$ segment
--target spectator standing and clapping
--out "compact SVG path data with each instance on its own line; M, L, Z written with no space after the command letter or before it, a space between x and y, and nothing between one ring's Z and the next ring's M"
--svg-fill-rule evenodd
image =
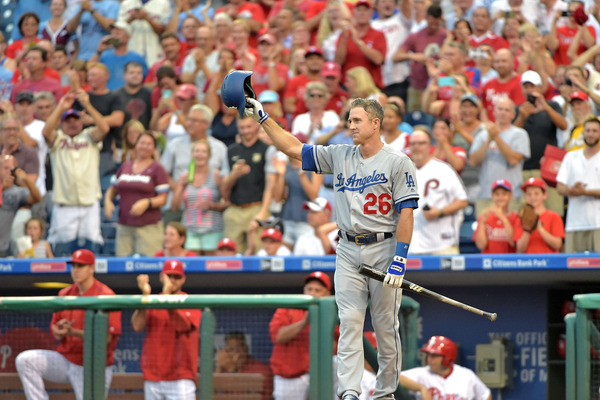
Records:
M185 227L182 223L176 221L172 221L167 224L163 241L163 249L154 254L155 257L193 257L198 255L198 254L185 248L184 246L186 242L187 235L187 231Z
M321 15L318 25L316 40L316 44L323 49L325 59L330 62L334 61L338 38L342 32L345 25L352 17L347 5L343 2L329 2Z
M85 310L63 310L53 314L50 329L59 344L55 351L47 350L28 350L19 354L15 360L15 365L24 388L25 395L28 400L35 400L48 398L48 394L45 390L44 380L72 384L76 400L83 400L84 390L84 370L83 363L85 327ZM68 263L73 284L63 289L58 293L58 297L69 296L88 296L111 295L115 294L109 287L95 279L94 275L95 267L95 255L87 249L80 249L74 252ZM107 393L111 383L114 369L114 353L121 330L121 311L108 312L108 326L105 377L105 393Z
M229 46L232 42L232 26L233 20L229 15L224 12L220 12L215 14L213 21L216 33L215 38L215 49L220 52L220 51Z
M71 35L67 28L68 20L63 19L67 4L65 0L51 0L49 8L50 10L51 16L50 20L42 21L40 25L40 30L42 39L49 40L53 46L61 45L66 47L69 46L69 50L68 53L70 53L78 47L79 43L76 41L71 40Z
M278 45L276 38L271 33L267 33L259 37L258 42L258 52L259 56L256 61L252 69L254 72L251 78L253 89L258 97L262 91L271 90L282 94L288 79L288 66L279 61L281 54L281 50Z
M456 171L448 164L434 158L432 140L430 133L417 127L410 137L410 156L416 167L416 178L419 183L418 188L419 197L424 205L414 211L414 228L412 245L410 249L410 254L459 254L459 241L460 227L463 218L462 211L468 204L466 191L462 182Z
M509 205L512 199L512 186L508 180L501 179L496 181L491 185L492 195L492 205L483 210L478 217L477 227L473 236L473 241L482 253L495 253L499 254L508 253L514 253L516 249L515 235L519 235L520 227L518 214L514 211L509 211Z
M19 208L39 202L42 198L34 183L28 178L26 173L21 169L17 167L15 158L10 155L2 155L0 158L0 181L2 202L0 206L0 223L5 227L10 227ZM10 247L10 242L11 230L6 228L1 230L0 237L0 257L6 257Z
M116 256L128 256L132 254L142 254L148 256L155 254L161 247L164 231L160 209L166 202L169 189L169 181L167 173L161 164L153 158L157 147L155 138L149 133L143 133L138 139L135 147L136 155L135 160L124 163L116 173L116 179L110 188L105 193L104 208L105 215L111 220L115 207L113 201L116 196L120 194L119 211L116 238Z
M35 149L23 143L19 138L24 138L27 134L24 129L18 115L12 112L14 110L8 102L2 106L6 110L0 121L0 155L13 155L16 161L16 166L25 171L29 179L35 184L39 175L39 158ZM30 96L32 93L21 93L19 97Z
M187 135L187 131L186 120L192 107L197 103L197 87L191 84L182 84L177 89L173 96L167 97L163 96L159 104L158 108L154 110L152 119L150 124L152 129L163 132L168 142L177 137Z
M486 131L479 131L472 144L469 151L469 163L473 166L481 165L479 179L482 190L476 203L476 212L478 216L484 208L491 204L491 187L493 182L498 179L507 179L515 188L512 209L518 208L517 203L521 197L520 187L523 181L522 172L524 160L530 157L530 150L529 137L526 131L511 124L516 114L514 103L510 98L504 97L497 101L495 108L496 123L488 123Z
M139 309L134 312L131 319L131 327L136 333L146 330L140 363L144 380L144 390L145 398L152 399L167 397L182 400L196 400L196 383L198 375L199 344L200 334L201 309ZM173 295L180 296L188 294L181 290L186 280L183 263L174 259L165 261L160 277L162 292L158 295ZM142 274L137 276L137 284L143 296L149 296L151 292L150 280L148 275Z
M547 187L544 181L538 177L531 177L525 181L522 187L524 194L524 199L526 203L523 207L531 206L536 216L537 223L528 229L521 223L521 233L520 237L515 235L518 253L558 253L562 246L565 234L563 220L559 214L545 208L544 203L548 196Z
M568 3L567 8L569 12L567 16L562 16L562 9L555 12L554 18L550 32L546 37L546 45L549 50L554 52L554 60L557 65L569 65L571 62L567 54L570 45L579 30L583 31L577 52L577 56L594 45L596 40L596 32L593 27L585 24L588 18L585 14L583 1L575 0ZM585 20L582 20L580 16L584 16ZM574 17L579 13L577 19Z
M262 400L268 400L272 399L273 385L273 375L268 365L253 358L249 353L248 345L244 333L239 331L233 331L226 334L225 339L225 347L218 351L216 355L216 366L215 371L221 373L258 373L264 376L262 396Z
M160 43L164 57L152 64L145 78L145 84L149 87L155 87L157 84L157 72L160 67L167 66L172 67L178 77L181 73L183 63L185 56L180 49L182 45L176 33L165 33L160 36Z
M299 309L289 309L281 308L276 310L269 325L269 331L271 339L274 344L270 362L274 377L274 400L304 400L308 398L309 388L309 335L310 331L308 310ZM332 286L329 276L320 271L315 271L305 277L304 282L303 294L318 297L325 297L331 295Z
M434 122L432 134L436 144L434 149L433 156L438 160L446 162L460 175L465 167L467 162L467 153L462 147L452 145L453 136L452 128L448 120L444 119L439 119Z
M77 6L73 15L67 25L68 32L72 34L76 32L79 43L79 50L75 58L82 60L87 61L96 53L98 45L101 41L103 37L109 34L110 27L117 19L120 5L119 1L111 0L103 0L99 1L93 0L82 0Z
M173 211L178 210L183 203L184 207L182 221L188 232L185 247L201 255L214 255L219 241L223 238L224 223L222 211L228 205L222 201L220 186L222 182L220 171L211 167L209 163L211 152L211 148L207 140L200 140L192 143L191 154L191 164L188 172L180 176L174 190L171 206Z
M195 84L198 89L197 96L200 102L204 101L205 89L207 83L219 69L219 50L215 49L216 34L215 29L207 26L204 26L197 29L195 36L195 41L196 45L184 59L181 76L182 82Z
M311 46L306 49L304 56L306 64L306 72L299 75L295 76L287 82L285 93L283 97L283 101L284 111L288 114L297 115L299 112L298 104L301 97L302 99L306 89L305 88L308 82L321 80L321 73L324 63L323 53L321 49L315 46Z
M25 62L19 63L27 69L29 77L22 76L22 79L15 84L12 91L10 99L15 105L17 94L23 91L30 91L34 93L42 91L48 91L52 92L57 102L63 95L63 90L60 84L60 81L45 75L45 71L47 66L48 54L45 50L40 47L33 47L27 50Z
M587 251L600 253L600 202L600 121L593 118L585 122L583 132L584 148L567 153L561 164L557 177L557 189L561 195L568 197L569 208L567 212L565 249L566 253Z
M501 49L496 52L493 66L499 76L491 80L481 89L483 106L487 111L488 120L495 121L495 108L502 98L509 98L517 105L521 104L525 101L521 87L521 77L514 70L514 56L509 49Z

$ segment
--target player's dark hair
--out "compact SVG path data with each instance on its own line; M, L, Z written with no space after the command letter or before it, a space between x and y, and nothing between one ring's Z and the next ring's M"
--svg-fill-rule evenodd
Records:
M442 10L440 6L436 4L434 4L427 8L426 15L429 16L430 16L438 19L442 17Z
M377 118L380 122L379 127L380 131L383 123L384 115L383 109L381 105L378 101L371 99L366 99L358 98L353 100L351 104L351 108L360 108L364 109L368 116L370 120Z

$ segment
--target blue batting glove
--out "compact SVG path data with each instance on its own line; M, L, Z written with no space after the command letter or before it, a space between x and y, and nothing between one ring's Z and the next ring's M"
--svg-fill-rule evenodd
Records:
M387 273L384 279L383 286L392 288L397 289L401 288L406 268L407 257L406 259L409 244L402 242L397 242L396 252L390 265L388 268Z

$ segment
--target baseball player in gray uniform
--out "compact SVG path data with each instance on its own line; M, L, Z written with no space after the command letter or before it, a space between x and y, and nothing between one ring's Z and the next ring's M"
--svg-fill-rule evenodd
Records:
M348 122L354 145L316 146L303 144L292 135L280 128L275 121L269 118L258 101L248 97L244 113L260 122L276 147L290 157L302 160L303 169L325 174L333 174L337 222L340 240L337 250L335 279L336 297L340 320L340 337L338 345L338 395L344 400L358 400L364 368L364 359L362 339L365 315L369 299L371 300L371 317L378 340L378 358L379 366L374 399L392 399L397 387L401 365L401 346L398 330L398 314L401 297L401 284L404 276L407 253L413 230L413 211L418 205L415 166L407 156L382 142L380 138L383 110L380 104L373 100L356 99L352 103ZM372 265L387 273L383 283L364 277L357 272L361 262Z

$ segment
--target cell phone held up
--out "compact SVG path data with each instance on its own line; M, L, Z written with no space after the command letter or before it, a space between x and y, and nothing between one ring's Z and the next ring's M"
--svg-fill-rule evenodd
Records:
M528 94L527 99L528 102L535 106L536 102L536 96L535 96L532 94Z
M121 40L117 38L110 38L106 40L106 44L110 46L115 46L115 47L120 45L121 44Z
M561 16L564 17L568 17L572 16L572 11L562 11Z

